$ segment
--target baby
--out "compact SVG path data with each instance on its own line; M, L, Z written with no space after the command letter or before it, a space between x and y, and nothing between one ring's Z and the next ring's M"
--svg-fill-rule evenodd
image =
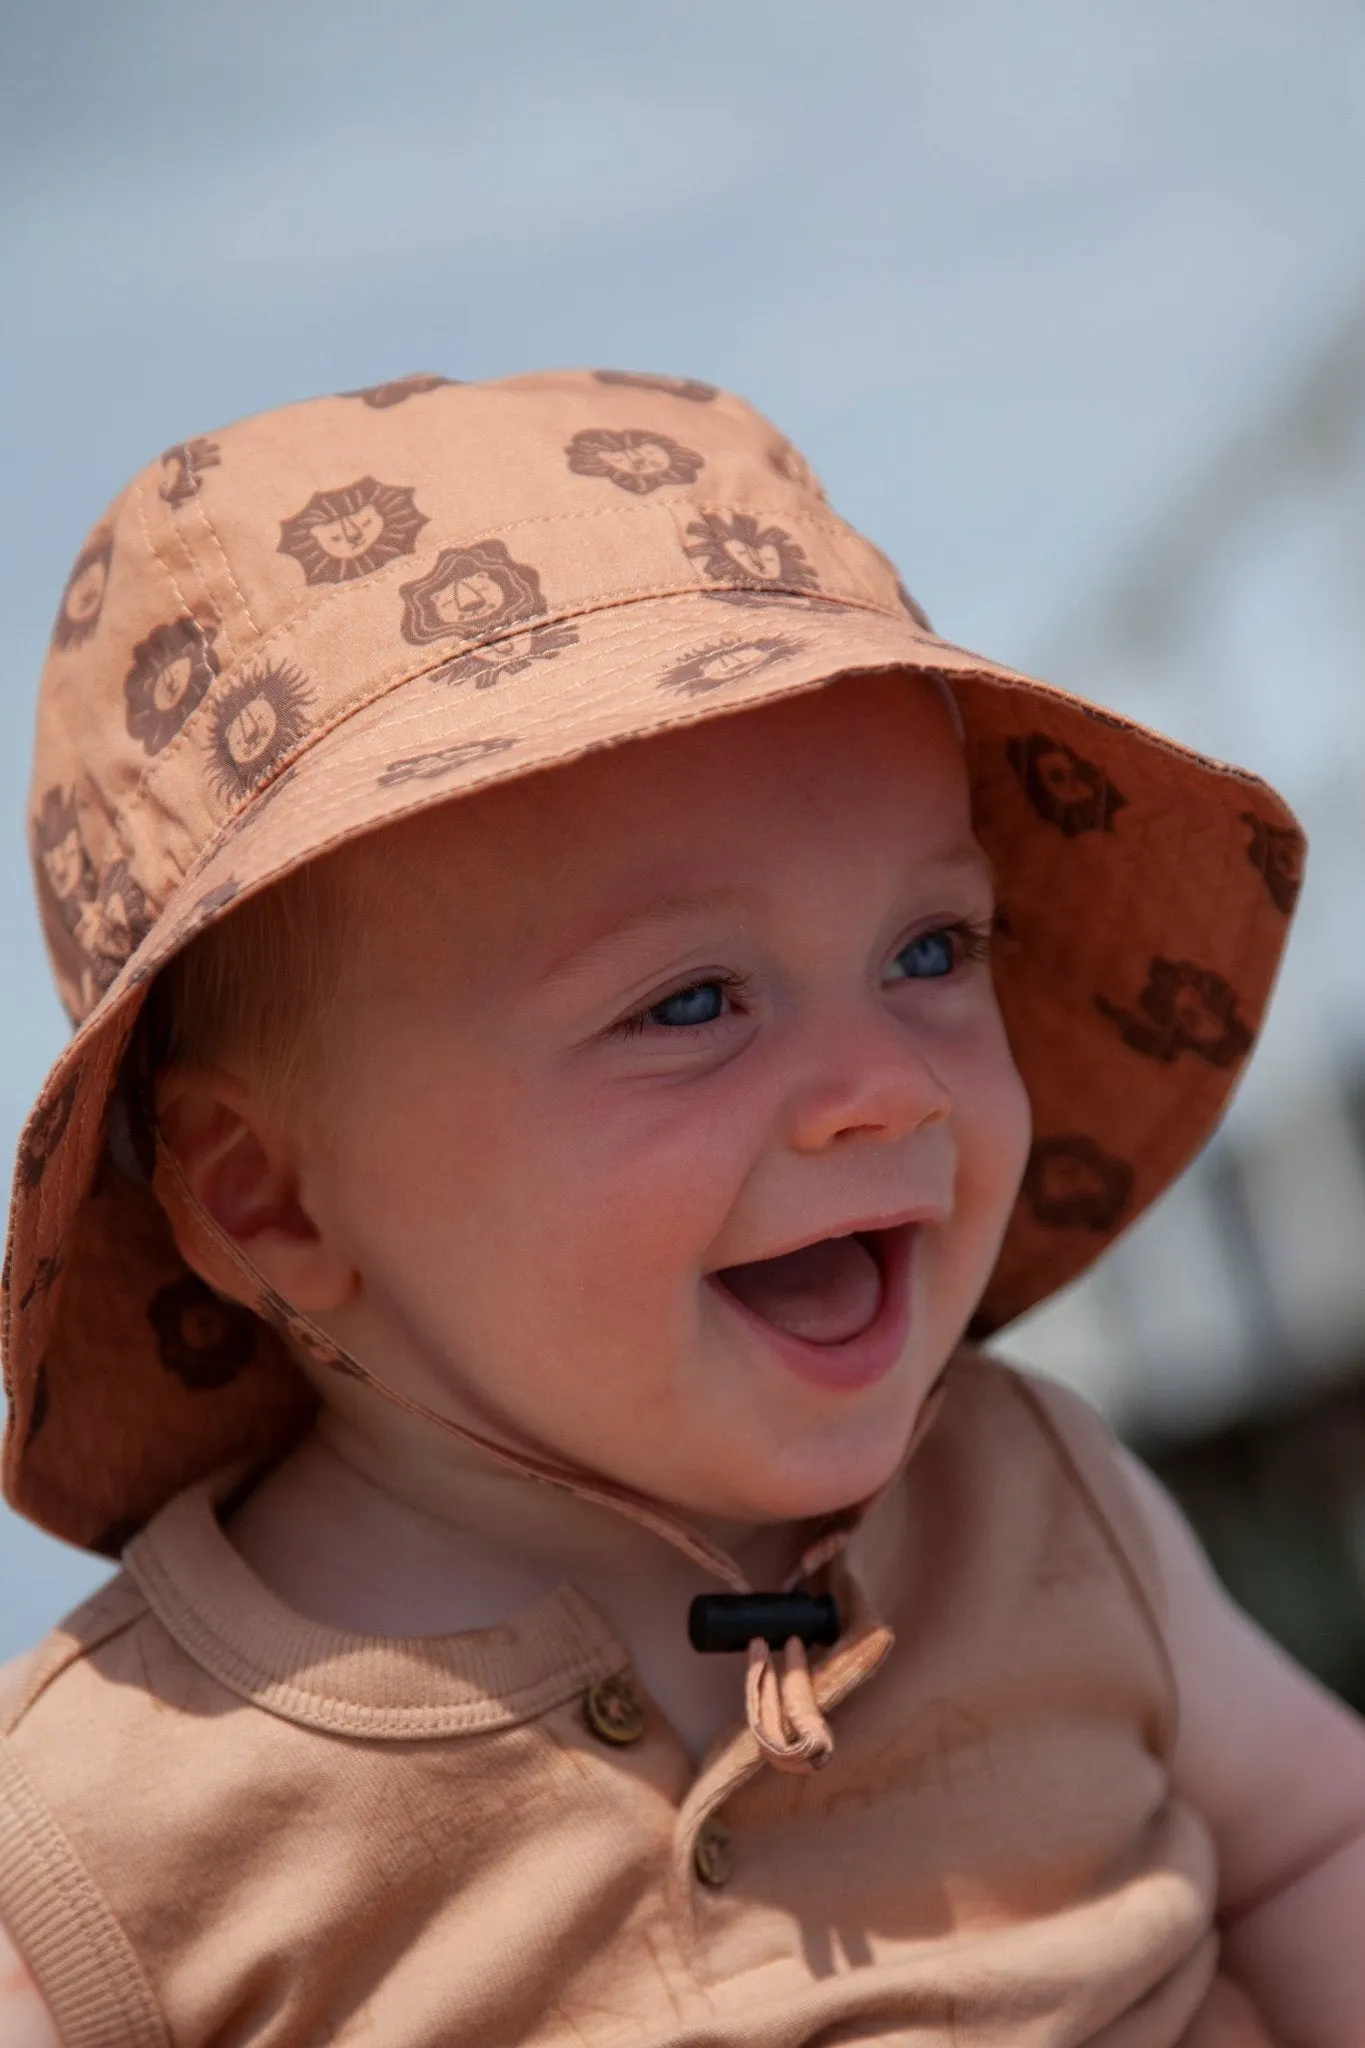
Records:
M57 977L77 1028L23 1135L6 1272L7 1493L16 1508L123 1570L0 1679L0 2038L3 2048L445 2048L460 2042L615 2048L832 2048L859 2043L1361 2048L1365 2034L1365 1732L1226 1602L1170 1502L1077 1400L970 1346L1069 1281L1168 1184L1215 1125L1252 1041L1282 948L1301 846L1294 820L1267 786L938 639L883 557L834 516L798 453L745 405L695 381L597 371L462 387L428 375L288 408L173 449L120 498L72 573L42 689L32 816L39 893Z

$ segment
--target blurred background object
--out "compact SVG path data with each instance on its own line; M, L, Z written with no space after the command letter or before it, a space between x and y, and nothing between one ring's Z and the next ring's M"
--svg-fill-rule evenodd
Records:
M1117 565L1049 634L1042 664L1046 673L1219 755L1255 764L1289 791L1311 831L1313 868L1268 1027L1228 1121L1193 1169L1086 1280L1011 1332L1004 1348L1092 1393L1176 1490L1238 1597L1301 1656L1365 1709L1365 834L1365 293L1241 419L1197 457Z
M1186 1180L1088 1280L1004 1338L1001 1349L1081 1386L1160 1467L1240 1597L1326 1678L1365 1706L1365 862L1365 0L1156 0L1124 10L1072 0L957 0L951 8L877 0L689 0L689 6L404 0L379 14L353 0L122 1L0 5L0 378L0 1136L6 1152L63 1032L31 909L22 824L35 681L65 571L104 502L158 450L255 408L424 368L470 379L563 362L696 374L746 392L806 449L837 506L891 552L941 629L1267 774L1287 791L1314 838L1312 874L1268 1033L1225 1132ZM0 1658L23 1646L106 1571L0 1510Z

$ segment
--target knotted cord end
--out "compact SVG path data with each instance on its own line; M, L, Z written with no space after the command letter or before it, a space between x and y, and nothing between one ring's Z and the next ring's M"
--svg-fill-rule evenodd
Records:
M824 1767L834 1753L833 1735L816 1700L805 1645L794 1635L785 1644L780 1672L767 1641L756 1637L749 1644L745 1689L746 1718L761 1752L776 1769L807 1775Z

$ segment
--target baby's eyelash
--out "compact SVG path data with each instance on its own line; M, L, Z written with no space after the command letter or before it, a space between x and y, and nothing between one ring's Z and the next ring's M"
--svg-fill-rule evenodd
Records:
M957 921L943 928L952 933L959 941L964 959L976 962L986 961L990 958L997 920L993 917L979 921L965 920Z
M686 993L689 989L713 986L719 988L729 1001L740 1002L751 992L751 984L746 976L723 970L703 973L668 990L638 1011L611 1027L614 1035L633 1036L643 1034L650 1022L651 1012L672 997ZM704 1024L692 1028L705 1029Z

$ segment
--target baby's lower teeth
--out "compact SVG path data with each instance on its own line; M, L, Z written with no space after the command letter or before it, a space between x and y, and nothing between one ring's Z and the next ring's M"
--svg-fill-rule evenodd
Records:
M847 1341L865 1330L875 1318L881 1303L882 1281L879 1265L869 1247L858 1237L843 1237L821 1241L775 1258L727 1269L718 1277L745 1306L785 1332L810 1342L829 1344Z

